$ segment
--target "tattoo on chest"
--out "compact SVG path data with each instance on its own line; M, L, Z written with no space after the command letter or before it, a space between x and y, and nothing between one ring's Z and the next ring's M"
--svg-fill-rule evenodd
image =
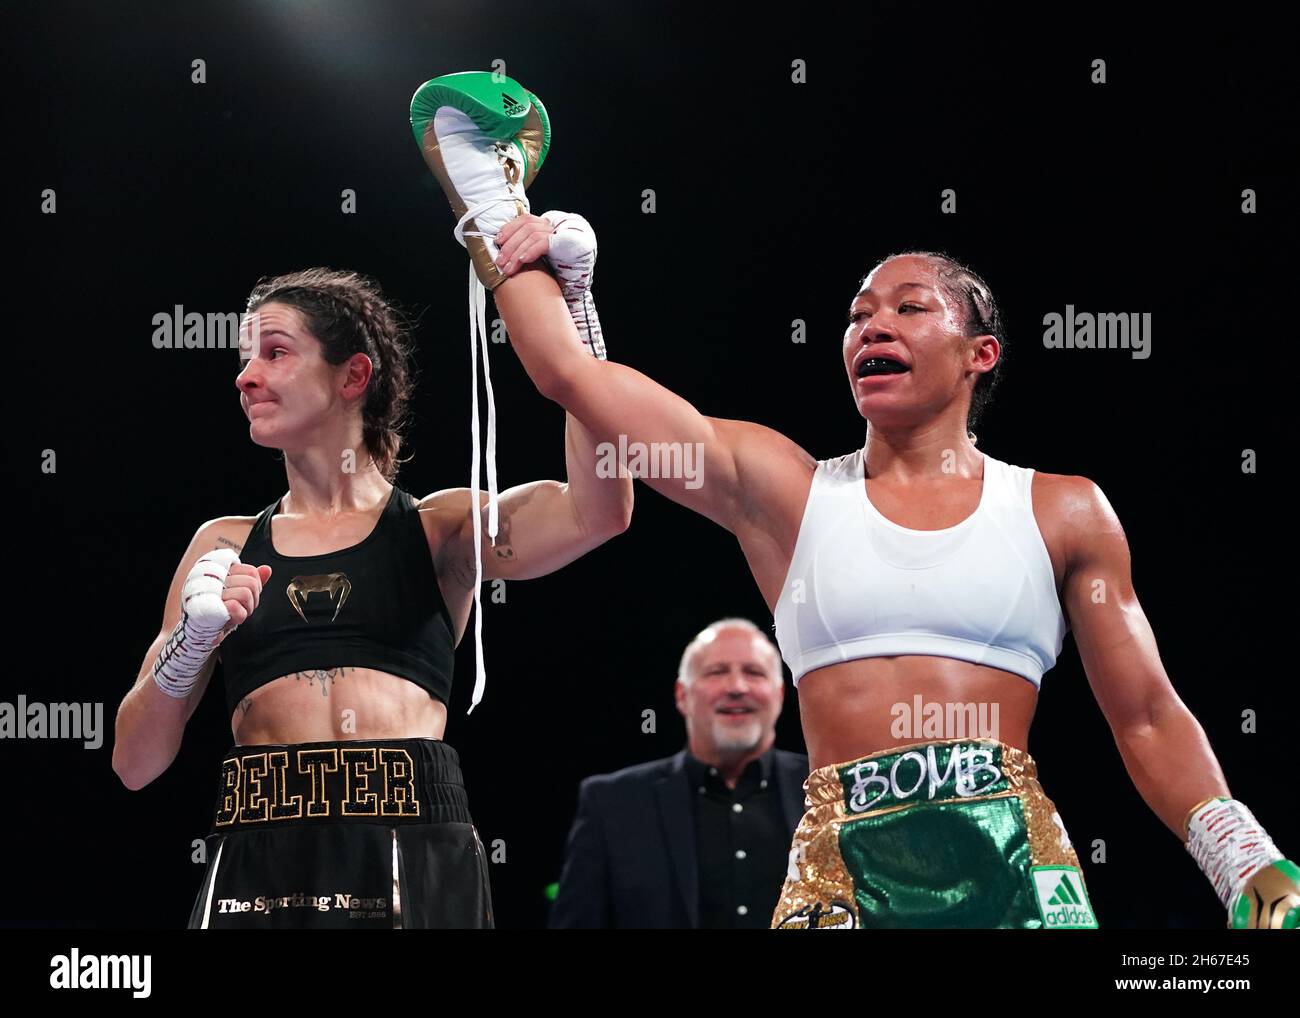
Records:
M224 537L219 537L216 544L231 548L238 552L242 552L242 544L234 542Z
M297 682L306 680L311 687L319 683L322 697L327 697L334 683L345 676L349 669L345 667L328 669L318 669L293 673Z
M355 668L340 667L336 668L308 670L290 673L298 682L305 681L312 687L319 683L322 696L327 698L334 682L343 677L350 671L355 671ZM237 706L241 721L246 719L254 703L254 699L250 696L242 699Z

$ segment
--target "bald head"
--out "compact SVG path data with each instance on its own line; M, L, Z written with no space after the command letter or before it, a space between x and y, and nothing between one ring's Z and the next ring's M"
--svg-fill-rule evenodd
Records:
M777 685L783 684L780 655L775 646L755 624L744 618L725 618L712 623L699 633L685 649L680 662L677 679L688 687L701 671L701 659L707 649L715 647L720 636L727 635L740 635L748 638L746 645L752 657Z

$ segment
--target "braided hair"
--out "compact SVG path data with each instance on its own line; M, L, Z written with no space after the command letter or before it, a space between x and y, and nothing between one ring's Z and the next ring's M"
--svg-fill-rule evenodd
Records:
M265 303L274 302L298 309L309 331L321 344L324 361L336 367L358 352L370 357L373 369L362 406L363 440L374 465L391 484L395 479L400 465L411 458L397 458L409 419L409 405L415 382L409 326L381 293L377 283L357 273L318 267L259 280L248 298L247 311L251 313Z
M1007 336L1000 308L989 286L973 269L943 252L931 251L906 251L888 255L876 265L901 257L923 257L935 264L938 283L948 298L960 308L959 320L964 336L968 338L988 334L998 339L1001 350L998 360L991 370L980 375L976 382L968 409L967 428L972 429L982 416L1003 376L1007 350Z

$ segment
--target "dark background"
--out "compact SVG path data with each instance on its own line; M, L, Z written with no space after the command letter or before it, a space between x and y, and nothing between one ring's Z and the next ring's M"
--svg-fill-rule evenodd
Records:
M213 516L258 513L287 487L278 454L252 445L237 401L233 352L153 349L154 313L239 311L256 278L317 264L364 271L418 318L420 384L401 486L419 496L469 481L465 255L451 237L452 218L410 135L408 99L425 79L506 60L506 72L542 97L552 117L553 148L530 195L534 208L581 211L601 236L596 292L612 356L666 383L709 414L764 422L823 459L860 447L864 435L838 359L843 316L861 275L891 251L938 247L968 261L990 282L1008 317L1007 377L978 431L980 448L1010 463L1095 479L1121 516L1132 550L1135 583L1174 685L1206 730L1231 784L1289 856L1296 857L1295 670L1278 649L1294 630L1292 503L1284 500L1295 349L1293 266L1281 257L1295 229L1294 170L1278 159L1293 130L1292 63L1279 28L1243 4L1214 24L1077 8L1028 20L908 4L795 5L769 17L690 4L191 3L162 5L35 4L9 9L9 291L7 471L13 482L3 609L11 657L0 673L0 700L104 701L107 739L97 752L61 741L0 743L8 777L0 925L183 927L201 876L189 846L207 831L218 759L231 742L217 677L189 727L177 763L140 793L127 792L111 769L111 720L158 628L168 583L195 529ZM488 695L472 717L473 633L460 644L447 739L462 754L474 817L485 843L504 838L508 860L491 868L500 927L543 925L581 777L674 753L685 740L671 697L677 658L695 631L724 614L772 623L737 546L727 533L639 485L633 529L557 575L508 585L505 605L485 604ZM1030 747L1083 859L1096 911L1106 927L1221 927L1224 912L1197 866L1137 796L1087 685L1071 636L1045 682ZM493 347L502 486L563 474L562 412L536 394L509 349ZM1140 362L1121 350L1044 350L1041 317L1070 303L1081 311L1153 313L1152 357ZM802 750L795 695L789 695L777 745ZM941 189L957 189L958 214L940 215ZM57 189L57 215L40 214L41 189ZM1259 214L1239 212L1246 187L1258 191ZM807 60L807 85L791 84L791 60ZM340 213L342 189L356 189L358 214ZM640 733L643 709L658 711L658 734ZM1094 58L1107 61L1108 84L1089 83ZM1257 451L1258 474L1241 473L1242 449ZM189 82L194 58L207 61L207 84ZM793 318L808 322L807 343L789 341ZM42 449L57 451L57 474L40 472ZM658 213L641 213L642 189L657 191ZM1106 864L1089 862L1094 839L1106 841ZM1257 712L1258 733L1240 731L1245 709Z

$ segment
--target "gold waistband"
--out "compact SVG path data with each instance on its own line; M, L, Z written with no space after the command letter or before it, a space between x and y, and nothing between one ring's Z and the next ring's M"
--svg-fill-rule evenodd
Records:
M840 770L865 762L908 752L924 753L930 747L972 746L986 748L996 748L1000 754L1003 772L1013 791L1019 792L1027 786L1037 784L1037 768L1035 762L1027 752L996 740L980 739L950 739L900 745L878 751L857 759L823 766L812 771L804 785L807 808L844 803L844 791Z

